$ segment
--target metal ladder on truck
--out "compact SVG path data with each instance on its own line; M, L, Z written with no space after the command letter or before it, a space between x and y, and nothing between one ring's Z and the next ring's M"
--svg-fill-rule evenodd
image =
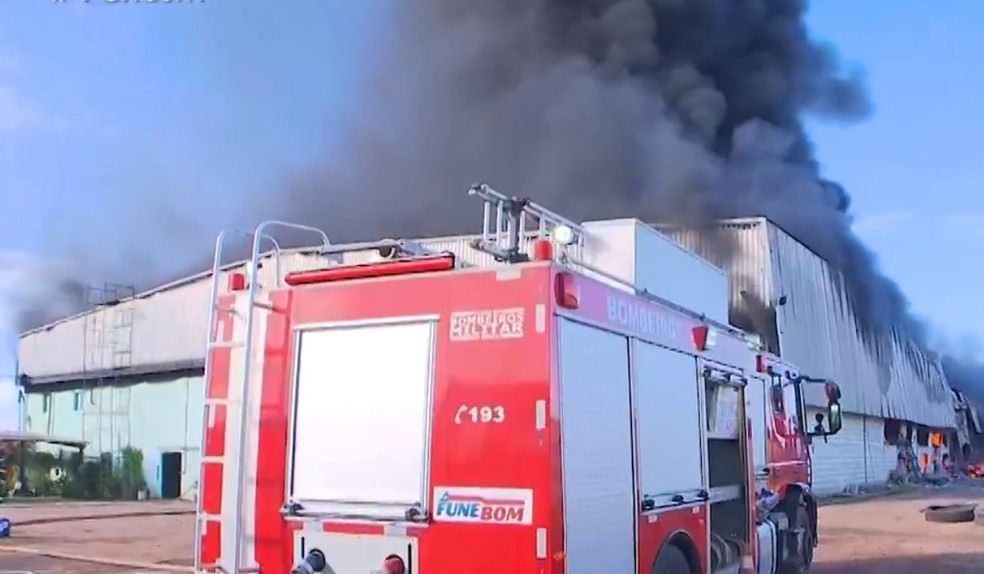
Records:
M208 318L203 391L204 403L201 438L201 466L198 486L194 548L194 573L217 572L225 574L242 574L259 571L254 564L243 564L243 495L246 477L243 471L243 458L246 445L246 422L249 415L249 393L252 362L255 309L261 307L271 310L257 301L259 268L264 254L259 250L264 239L272 243L277 287L282 277L280 266L281 245L267 232L272 227L319 234L325 251L332 247L327 234L322 230L309 226L271 220L259 224L253 233L233 230L220 233L216 240L208 307ZM246 265L247 290L245 306L245 324L243 340L221 341L216 320L219 312L229 312L236 316L238 310L219 308L218 297L224 268L222 263L226 241L231 234L252 238L251 256ZM229 398L229 391L234 388L239 391L239 408L238 417L227 416L226 421L235 421L235 425L225 427L225 434L232 432L239 442L232 452L225 448L221 456L208 457L204 455L211 413L217 406L224 406L227 410L235 405ZM231 499L231 508L223 508L219 515L205 514L203 506L206 465L221 465L223 478L229 473L238 478ZM221 348L241 348L243 352L241 373L237 380L228 380L225 397L210 396L210 383L213 372L213 352ZM221 523L222 515L231 516L232 532L223 532L221 537L233 540L233 550L229 556L220 552L219 562L213 564L202 564L202 539L207 523Z
M582 226L538 204L527 198L509 197L493 189L487 183L479 183L469 188L468 195L482 200L484 204L482 233L480 237L472 241L471 246L476 249L488 253L500 262L515 263L531 260L527 246L533 232L542 239L564 226L571 231L571 237L567 248L578 254L582 252L588 234Z

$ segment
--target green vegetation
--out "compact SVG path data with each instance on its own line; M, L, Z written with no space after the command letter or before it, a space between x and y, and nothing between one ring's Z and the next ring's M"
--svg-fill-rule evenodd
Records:
M28 446L6 459L6 475L0 486L0 501L9 493L14 492L24 467L25 487L14 496L47 497L58 497L87 500L134 500L138 498L138 493L146 489L147 485L143 475L143 452L139 449L127 447L116 457L109 453L103 453L95 458L86 458L79 452L53 454Z

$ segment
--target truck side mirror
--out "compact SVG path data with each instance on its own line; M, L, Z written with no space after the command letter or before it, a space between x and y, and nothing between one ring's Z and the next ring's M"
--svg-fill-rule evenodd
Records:
M838 401L833 401L828 404L827 414L829 430L824 434L829 435L835 435L842 429L843 423L841 406Z
M841 407L838 401L828 403L827 414L819 412L815 414L815 419L816 423L812 432L808 433L809 436L818 436L825 437L835 435L842 429L843 423ZM824 427L824 420L827 420L827 428Z

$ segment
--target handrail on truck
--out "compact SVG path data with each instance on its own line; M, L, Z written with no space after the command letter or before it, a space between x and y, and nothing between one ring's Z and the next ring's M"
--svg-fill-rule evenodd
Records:
M212 365L212 354L211 345L214 341L215 332L217 328L214 321L220 282L223 269L223 258L227 239L232 235L237 235L243 237L251 237L251 233L237 229L231 229L220 232L216 237L214 251L208 302L206 351L204 361L203 388L203 418L200 436L201 451L203 454L209 420L208 386ZM202 512L202 485L205 475L201 471L198 482L198 493L196 497L195 543L194 548L194 568L196 573L200 571L202 566L201 562ZM273 246L274 251L276 274L280 276L280 245L273 237L267 237Z
M211 368L211 348L217 299L222 268L222 258L225 241L228 235L233 233L252 237L251 256L246 266L247 288L246 315L243 348L243 361L240 385L240 413L234 429L239 443L232 455L237 479L232 498L234 519L232 531L229 535L233 542L233 552L231 568L219 564L203 567L201 560L202 513L201 508L203 498L201 484L204 474L199 478L198 509L196 516L196 528L194 568L196 573L205 570L220 570L228 574L237 574L248 571L255 571L255 567L249 566L244 568L239 564L242 557L242 535L243 525L242 498L245 476L239 471L241 459L246 446L246 419L249 413L249 385L252 363L253 334L255 317L254 312L259 288L258 274L262 257L261 246L264 238L273 244L276 284L281 282L280 256L282 251L279 242L268 233L269 228L281 228L314 233L320 236L323 250L327 252L332 246L327 234L320 229L311 226L274 220L259 223L252 234L239 231L224 231L218 235L214 254L209 305L208 341L206 351L203 396L207 399ZM202 445L204 448L207 419L202 424ZM229 389L234 384L230 380Z

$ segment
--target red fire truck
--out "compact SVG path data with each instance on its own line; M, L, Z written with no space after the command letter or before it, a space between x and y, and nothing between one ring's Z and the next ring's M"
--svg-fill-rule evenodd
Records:
M841 428L837 385L809 379L760 351L748 335L647 293L575 257L587 233L584 228L530 201L508 198L481 184L470 191L485 202L485 226L472 246L492 256L498 265L464 267L453 252L432 253L406 240L333 246L322 231L295 225L320 237L324 257L370 251L379 255L369 263L329 265L260 281L261 244L281 222L264 223L254 232L252 256L243 273L221 267L224 234L217 241L206 369L206 397L195 565L197 572L284 574L322 572L338 574L562 573L637 572L641 574L800 573L808 570L816 538L816 509L811 496L807 440ZM805 384L819 382L829 398L826 426L805 433Z

